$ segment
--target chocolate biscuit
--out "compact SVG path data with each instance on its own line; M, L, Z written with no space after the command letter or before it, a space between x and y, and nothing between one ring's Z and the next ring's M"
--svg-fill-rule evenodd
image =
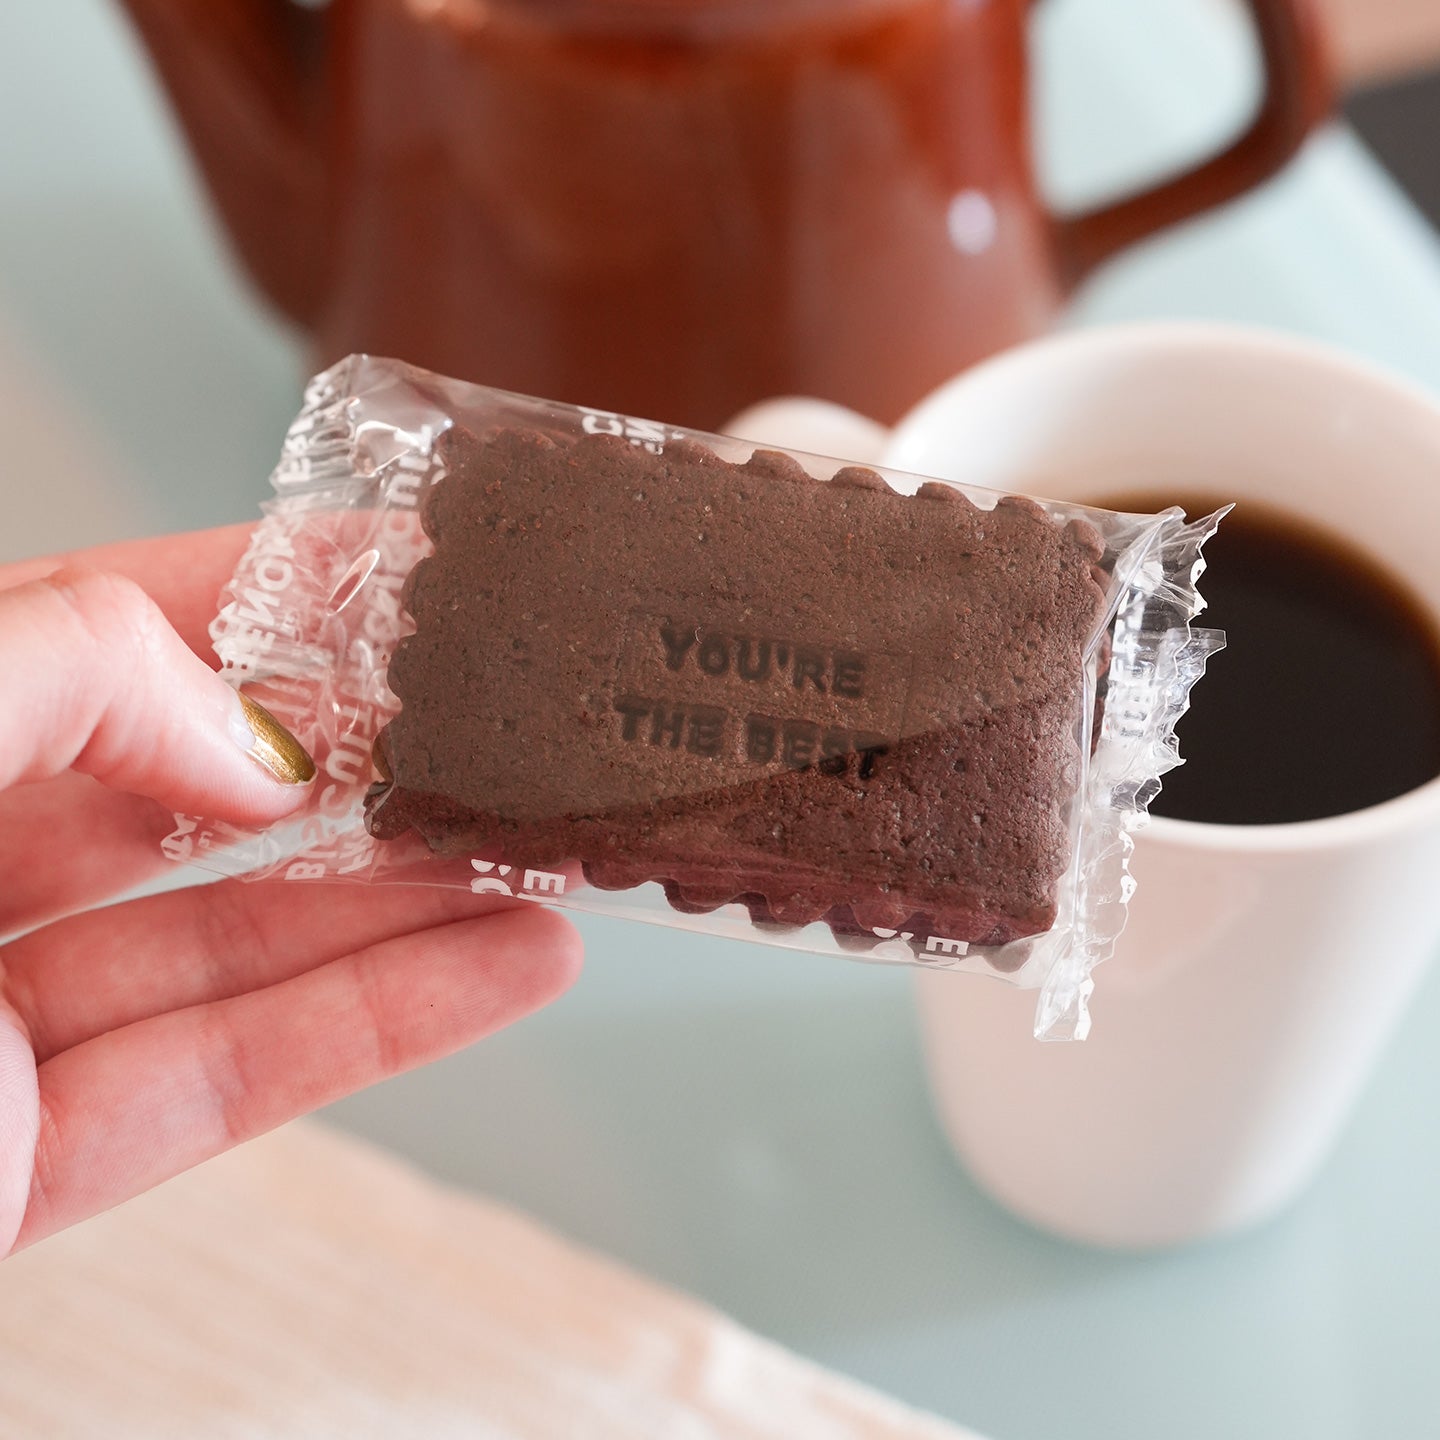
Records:
M416 628L394 653L388 680L402 707L376 743L383 775L367 801L368 826L378 838L417 832L434 851L545 866L578 861L591 885L613 890L659 881L674 908L701 912L739 901L761 925L799 926L821 919L850 944L874 944L876 930L908 934L917 949L1001 944L1051 928L1069 855L1069 812L1079 782L1084 660L1105 612L1099 535L1081 522L1058 523L1030 500L1007 496L987 511L944 484L902 497L873 472L853 466L819 482L788 456L763 450L734 465L695 440L645 447L608 434L563 441L515 428L480 437L456 428L439 441L447 475L425 495L421 516L435 553L416 567L402 597Z

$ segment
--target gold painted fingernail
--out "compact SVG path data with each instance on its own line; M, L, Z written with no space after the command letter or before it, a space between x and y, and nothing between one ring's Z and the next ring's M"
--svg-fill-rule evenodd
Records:
M265 708L241 692L239 697L246 721L253 738L246 752L277 779L286 784L305 784L315 777L316 771L314 761L296 738Z

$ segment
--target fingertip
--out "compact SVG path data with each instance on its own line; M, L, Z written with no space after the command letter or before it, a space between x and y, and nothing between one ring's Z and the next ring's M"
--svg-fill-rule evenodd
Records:
M239 711L231 723L232 736L249 757L270 777L297 795L315 778L317 771L314 760L299 741L270 711L242 692L237 693Z
M583 967L584 953L583 939L573 921L556 911L536 905L528 912L537 918L542 951L549 956L549 976L550 986L540 1003L547 1004L563 995L576 983Z
M302 744L271 712L220 677L207 672L204 680L204 723L191 730L189 750L178 744L172 753L184 766L180 778L196 797L199 812L242 826L262 827L288 819L312 798L318 768Z
M126 576L68 564L31 583L0 593L6 623L0 627L0 668L15 675L16 703L0 712L0 780L44 780L73 768L119 790L145 795L173 810L243 825L264 825L288 816L303 803L316 768L304 749L271 714L246 700L190 650L146 591Z
M524 907L487 917L482 924L490 930L489 943L502 942L493 952L493 963L505 972L512 997L522 1005L527 1013L548 1005L569 990L579 976L583 962L583 940L573 923L555 910L530 903Z

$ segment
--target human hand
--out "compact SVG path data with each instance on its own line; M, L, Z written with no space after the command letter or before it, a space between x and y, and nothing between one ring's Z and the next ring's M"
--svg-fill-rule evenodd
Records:
M246 823L275 822L299 804L307 789L308 756L263 714L247 716L233 690L201 661L216 597L248 541L248 527L233 527L0 568L0 936L20 934L0 947L0 1256L105 1209L237 1144L354 1090L461 1048L557 997L579 969L578 936L559 915L523 903L444 890L225 882L106 905L166 867L159 848L177 810Z

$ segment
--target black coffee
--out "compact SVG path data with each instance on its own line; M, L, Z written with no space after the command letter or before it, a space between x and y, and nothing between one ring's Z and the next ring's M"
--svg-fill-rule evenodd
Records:
M1184 765L1166 776L1153 812L1182 819L1235 824L1280 823L1346 813L1398 796L1440 775L1440 637L1429 614L1404 584L1348 541L1296 517L1250 502L1240 502L1205 547L1206 569L1198 585L1208 605L1197 623L1226 630L1227 648L1214 657L1177 732ZM1179 503L1192 518L1212 511L1224 502L1146 493L1098 502L1125 511L1151 511Z

